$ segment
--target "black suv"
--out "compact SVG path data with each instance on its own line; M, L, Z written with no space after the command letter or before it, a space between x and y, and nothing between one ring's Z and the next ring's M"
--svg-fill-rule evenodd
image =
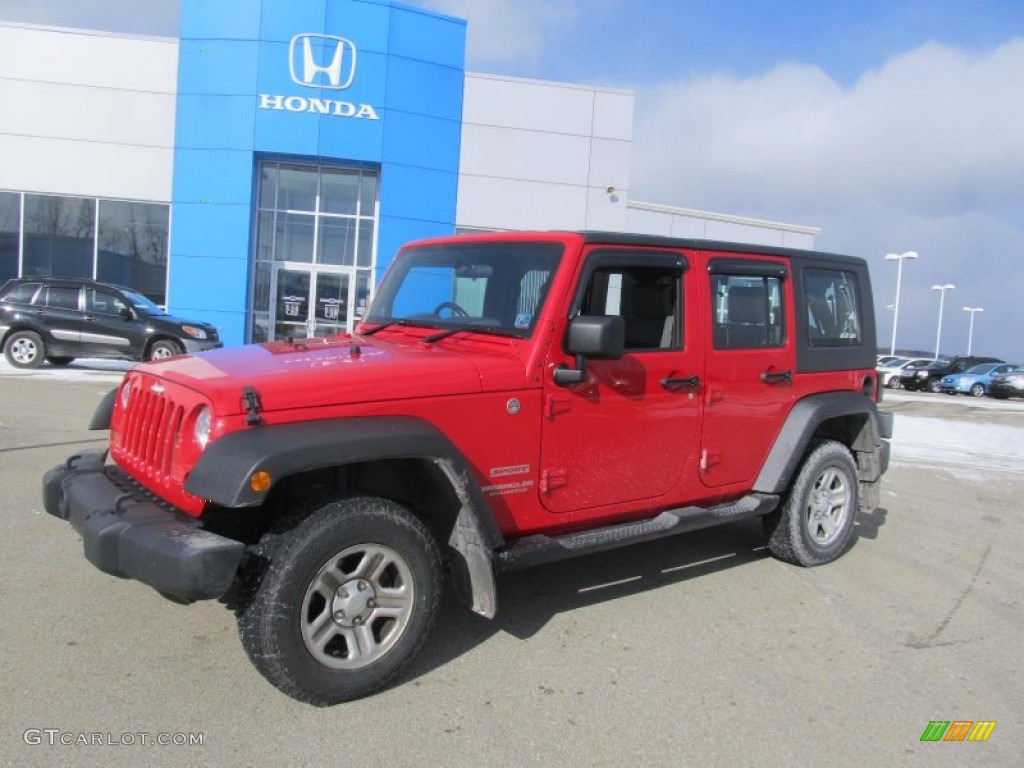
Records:
M961 373L976 365L986 363L1001 363L1005 361L993 357L964 356L951 358L941 358L926 364L918 366L907 366L900 374L900 381L902 388L912 391L920 391L939 392L941 379L945 376L957 373Z
M132 289L85 279L47 278L22 278L9 280L0 291L0 344L10 365L21 368L36 368L45 360L54 365L66 365L77 357L93 357L144 360L160 359L185 352L199 352L222 346L215 328L207 323L186 321L169 315L150 300Z

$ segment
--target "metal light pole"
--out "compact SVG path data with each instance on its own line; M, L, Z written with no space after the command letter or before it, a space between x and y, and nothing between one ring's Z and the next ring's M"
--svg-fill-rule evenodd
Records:
M894 253L890 253L885 256L886 260L898 262L896 297L894 307L894 314L890 356L895 354L897 324L898 320L898 314L901 285L901 280L903 261L907 259L915 259L919 257L918 253L914 251L908 251L900 254Z
M946 292L955 288L955 284L945 284L941 285L933 285L932 290L940 291L940 303L938 321L935 359L938 359L940 347L941 339L942 320L944 303L944 297Z
M968 340L967 355L970 356L972 349L973 331L975 315L978 311L983 313L984 309L979 307L963 307L963 311L969 312L970 314L969 335Z

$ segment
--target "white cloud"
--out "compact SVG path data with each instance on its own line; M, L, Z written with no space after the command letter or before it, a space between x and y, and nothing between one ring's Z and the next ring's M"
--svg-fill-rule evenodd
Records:
M974 352L1024 360L1024 343L1005 329L1019 327L1017 307L1024 278L1024 107L1019 84L1024 81L1024 39L1014 39L994 50L976 55L931 43L897 57L846 88L815 67L784 64L761 76L746 79L717 75L637 89L633 198L823 227L818 246L878 259L874 266L880 340L889 339L891 318L884 308L894 294L895 270L880 260L885 251L917 249L923 256L905 271L898 343L933 350L938 304L931 283L955 282L959 288L946 304L942 351L957 352L966 348L967 322L959 308L964 304L987 307L975 328Z
M549 46L560 38L566 39L580 17L582 0L419 0L418 5L467 20L467 57L472 67L512 63L524 70L536 66Z
M972 56L933 43L894 59L881 69L867 74L847 90L815 67L786 65L759 77L743 80L722 76L665 84L638 92L635 189L659 199L685 199L720 208L729 205L750 209L783 206L825 211L868 194L876 201L934 212L964 211L1024 200L1024 104L1018 83L1024 82L1024 40L1017 39L984 56Z

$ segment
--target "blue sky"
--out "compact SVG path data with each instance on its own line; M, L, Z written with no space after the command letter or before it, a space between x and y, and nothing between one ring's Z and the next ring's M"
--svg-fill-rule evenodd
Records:
M1024 362L1024 334L1017 333L1024 269L1024 0L829 0L825 2L714 0L407 0L411 4L468 19L468 70L626 88L636 95L631 199L821 227L818 248L863 256L872 263L880 342L889 343L895 284L895 265L884 261L885 252L917 250L921 258L904 266L898 345L934 351L939 299L931 284L957 284L945 300L942 352L965 351L969 316L961 306L985 307L975 322L974 352ZM0 0L0 19L175 35L178 12L175 0Z

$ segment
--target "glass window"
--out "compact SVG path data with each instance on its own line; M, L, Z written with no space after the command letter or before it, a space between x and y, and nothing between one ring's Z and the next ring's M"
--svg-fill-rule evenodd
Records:
M317 188L317 167L281 166L279 174L279 180L277 206L278 210L315 212L316 208Z
M23 276L92 277L95 240L95 198L62 197L25 194L24 199L24 237Z
M584 315L623 316L625 323L625 348L637 350L646 349L679 349L681 345L681 269L673 268L615 265L597 268L591 275L580 313Z
M265 209L274 209L276 206L276 199L278 172L278 165L271 163L265 163L261 165L260 174L260 186L259 207Z
M34 296L40 285L39 283L23 283L13 287L2 296L2 300L14 303L31 303Z
M169 205L101 200L99 204L97 278L104 281L134 288L160 304L166 304L167 263L169 223Z
M78 310L79 306L79 297L80 289L77 287L72 287L50 286L46 293L46 306L49 308Z
M311 215L279 213L277 217L276 238L274 249L275 260L282 261L311 262L313 258L313 238L315 217Z
M20 213L21 195L17 193L5 192L0 192L0 286L7 280L18 276L18 257L20 246Z
M376 174L364 173L361 176L360 191L360 214L365 217L371 216L375 215L377 197L378 195L378 178Z
M813 347L857 346L860 342L860 323L856 279L852 273L838 270L807 269L804 275L804 297L807 310L809 344Z
M375 221L371 219L360 219L359 224L359 228L357 254L357 265L361 267L370 267L373 263L373 250L376 239L375 234Z
M129 309L128 304L115 294L99 289L88 287L86 289L86 311L99 314L115 316L119 314L123 311Z
M773 276L718 274L712 276L712 292L714 345L716 349L741 349L785 346L785 315L782 302L781 278Z
M359 188L360 176L359 171L324 169L321 175L321 190L320 211L325 213L351 215L356 215L359 198Z
M321 217L320 222L319 241L319 263L337 265L346 265L350 266L355 263L356 231L357 220L353 218L335 218Z

